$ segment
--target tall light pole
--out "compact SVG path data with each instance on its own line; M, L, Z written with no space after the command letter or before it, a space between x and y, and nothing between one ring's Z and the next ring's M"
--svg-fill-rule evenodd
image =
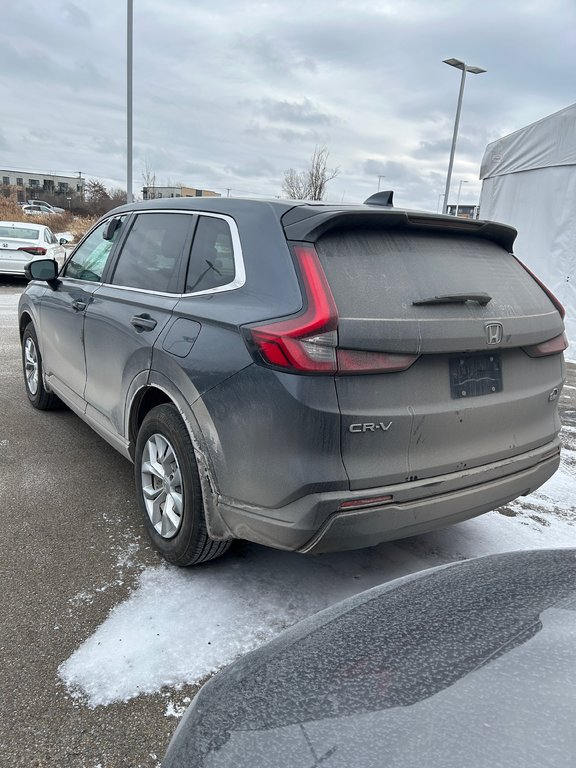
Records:
M456 205L455 214L456 218L458 216L458 212L460 200L461 191L463 182L464 183L468 183L468 180L464 180L462 178L459 182L457 201Z
M462 73L453 134L449 164L444 199L443 213L447 213L451 179L460 118L461 109L466 77L466 73L479 74L486 72L484 69L474 66L469 66L464 62L454 58L443 60L447 64L461 70Z
M133 199L132 163L133 143L133 38L133 0L127 0L127 203L131 203Z
M381 180L387 177L383 176L385 175L379 175L378 178L378 193L380 190Z

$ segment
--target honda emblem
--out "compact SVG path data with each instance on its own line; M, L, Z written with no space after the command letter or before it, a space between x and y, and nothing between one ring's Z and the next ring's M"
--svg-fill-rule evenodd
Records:
M498 344L502 341L503 335L503 327L501 323L493 323L485 326L487 345L494 345Z

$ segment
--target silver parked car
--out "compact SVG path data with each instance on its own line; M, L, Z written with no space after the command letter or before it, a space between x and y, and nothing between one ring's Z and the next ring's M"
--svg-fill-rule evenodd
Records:
M0 274L20 275L24 276L25 267L32 259L45 258L54 259L59 266L64 263L66 252L63 246L68 242L66 238L57 238L48 226L25 222L0 221Z
M21 297L19 310L25 380L30 401L36 408L51 408L59 397L134 464L137 492L148 533L158 550L171 562L185 566L220 555L236 537L284 549L316 553L363 547L429 530L477 515L535 490L559 467L558 400L564 377L563 351L566 346L561 305L511 253L516 230L500 224L397 210L382 193L357 206L218 198L162 200L124 206L106 215L78 245L61 271L48 260L31 263L28 275L34 279Z

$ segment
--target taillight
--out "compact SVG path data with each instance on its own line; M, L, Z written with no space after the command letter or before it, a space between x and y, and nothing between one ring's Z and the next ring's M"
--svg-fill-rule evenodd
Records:
M41 256L46 255L47 249L37 246L28 246L26 247L21 247L17 249L20 251L24 251L32 255L37 256Z
M257 361L273 368L293 373L334 374L359 374L405 370L418 359L419 355L402 355L338 348L338 313L332 293L314 246L308 245L293 246L300 272L305 293L305 309L303 313L295 317L244 329L249 347Z
M294 252L299 265L304 286L306 308L303 314L290 319L277 321L248 329L252 341L255 345L263 362L277 368L297 372L335 373L337 368L336 355L338 315L333 297L315 250L312 246L294 246Z
M540 287L546 294L558 311L563 320L565 316L565 309L561 303L544 283L533 273L531 269L524 264L518 257L512 254L515 259L531 276Z
M523 350L531 357L542 357L562 353L568 346L568 342L565 332L547 341L534 345L523 347Z

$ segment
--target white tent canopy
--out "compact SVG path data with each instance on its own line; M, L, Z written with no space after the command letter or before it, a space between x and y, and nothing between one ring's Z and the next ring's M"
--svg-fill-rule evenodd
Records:
M571 344L567 354L568 359L576 360L576 103L560 111L489 144L486 149L481 167L482 191L480 205L480 218L509 223L519 231L514 249L515 253L552 291L565 307L567 335Z

